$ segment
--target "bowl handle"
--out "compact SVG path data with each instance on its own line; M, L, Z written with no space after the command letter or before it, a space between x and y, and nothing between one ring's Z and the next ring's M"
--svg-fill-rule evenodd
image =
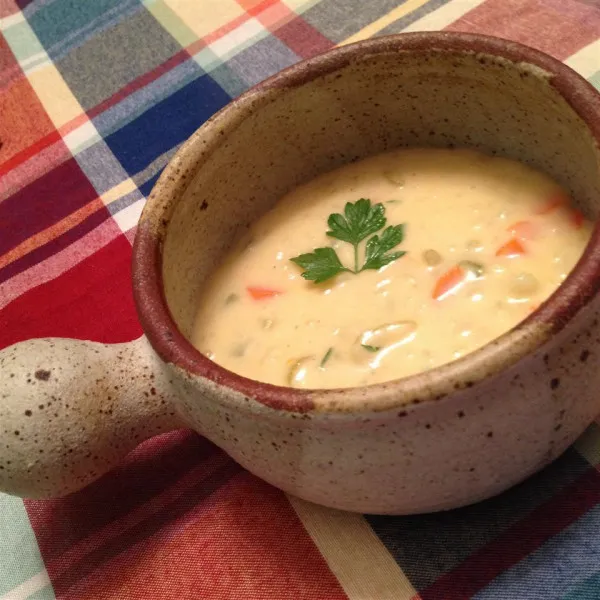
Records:
M66 339L36 339L16 344L0 352L0 491L24 497L39 498L61 496L80 489L114 467L130 450L149 437L184 426L175 411L169 378L146 338L142 336L137 341L113 345Z

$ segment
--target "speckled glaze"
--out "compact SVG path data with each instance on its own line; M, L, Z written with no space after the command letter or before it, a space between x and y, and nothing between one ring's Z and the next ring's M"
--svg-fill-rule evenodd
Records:
M116 346L58 340L40 340L17 345L0 353L0 489L26 496L54 496L74 491L107 470L142 439L185 423L220 446L244 467L279 488L313 502L347 510L387 514L406 514L455 508L496 494L545 466L567 448L600 411L600 301L596 294L600 281L600 233L596 230L582 260L558 291L526 321L491 344L451 364L408 378L364 388L302 391L255 382L222 369L195 350L188 340L202 283L236 236L294 186L341 164L400 146L470 147L524 161L551 174L570 191L585 214L596 218L600 204L600 98L594 89L567 67L537 51L504 40L467 34L423 33L380 38L340 48L292 67L249 91L209 120L178 152L159 180L142 215L134 248L134 289L138 311L147 339Z

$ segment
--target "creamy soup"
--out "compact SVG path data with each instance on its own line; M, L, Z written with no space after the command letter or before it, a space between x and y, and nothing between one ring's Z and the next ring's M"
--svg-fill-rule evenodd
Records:
M465 150L409 149L375 156L323 175L289 193L273 209L251 227L248 237L239 242L207 283L202 296L193 335L193 344L218 364L254 380L302 388L327 388L366 385L407 376L454 360L498 337L524 319L557 288L577 262L591 233L591 224L571 205L565 192L551 178L518 162Z

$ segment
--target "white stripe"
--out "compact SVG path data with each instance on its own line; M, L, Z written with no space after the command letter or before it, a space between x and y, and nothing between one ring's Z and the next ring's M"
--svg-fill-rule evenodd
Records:
M4 30L16 25L25 21L24 14L20 11L8 16L0 18L0 31Z
M20 66L25 73L30 73L46 65L50 62L49 56L35 33L29 23L24 19L18 23L18 27L6 27L2 23L2 28L6 31L5 35L6 41L17 58ZM23 48L27 48L29 52L34 52L33 54L23 57L21 56Z
M49 58L46 52L45 51L39 52L28 57L24 60L19 63L21 67L25 73L31 73L45 66L49 63Z
M210 44L209 47L217 56L223 58L236 49L255 37L267 33L262 24L256 18L251 18L236 28Z
M482 4L486 0L451 0L451 1L414 22L404 29L405 32L416 31L433 31L445 28L470 11Z
M289 501L346 594L350 600L409 600L417 594L416 590L362 515L339 511L315 505L288 495Z
M599 39L578 51L567 59L564 63L586 78L590 77L600 70L600 39Z
M63 140L71 152L74 156L96 142L101 139L97 129L91 121L87 120L86 121L68 133L63 136Z
M138 224L145 202L145 198L141 198L117 213L113 217L121 230L124 233L131 229Z
M24 600L47 586L51 583L47 572L45 569L2 596L0 596L0 600Z

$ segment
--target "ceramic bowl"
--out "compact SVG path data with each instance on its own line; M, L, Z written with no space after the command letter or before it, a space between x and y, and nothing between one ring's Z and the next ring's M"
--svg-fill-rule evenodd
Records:
M487 346L455 362L415 376L361 388L330 390L298 390L260 383L229 372L196 351L188 341L202 284L237 236L295 186L350 161L403 146L466 147L523 161L554 176L572 195L581 209L593 219L600 203L600 99L595 90L572 70L546 55L516 43L475 35L448 33L417 33L380 38L339 48L289 68L242 95L204 124L177 153L158 181L141 216L133 253L133 288L144 337L127 344L109 345L61 339L31 340L0 352L0 490L28 497L58 496L77 490L107 471L142 440L177 427L191 427L217 444L246 469L288 493L335 508L371 513L404 514L450 509L497 494L547 465L570 445L600 411L600 314L600 240L596 230L583 257L558 291L529 318Z

